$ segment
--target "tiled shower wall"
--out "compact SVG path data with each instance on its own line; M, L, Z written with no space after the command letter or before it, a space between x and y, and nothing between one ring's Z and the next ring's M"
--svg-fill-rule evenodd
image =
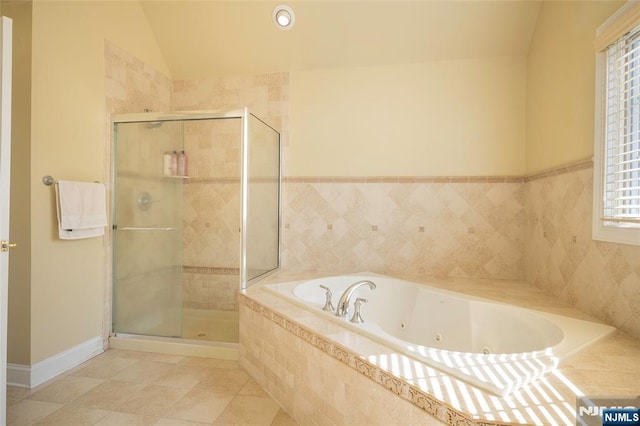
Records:
M116 296L119 309L115 319L120 330L128 332L148 332L158 324L174 323L158 317L159 313L158 307L171 306L179 289L176 285L180 273L178 263L168 252L159 254L165 258L160 263L157 248L159 244L157 238L152 238L148 233L141 238L131 239L133 233L123 233L119 236L121 245L127 249L118 251L113 261L118 263L119 277L112 277L120 283ZM111 114L141 112L146 108L161 111L170 109L172 80L111 43L105 42L105 150L107 182L111 182L111 164L113 152L111 148ZM140 192L149 191L158 196L163 187L158 180L137 172L148 167L155 158L130 156L122 168L128 175L119 182L123 195L131 200L129 208L122 206L120 213L121 225L133 226L150 220L166 222L167 217L157 208L145 212L133 207ZM139 149L148 151L151 135L141 127L135 129L139 134L129 136L138 141ZM113 287L105 285L105 302L109 305L104 312L112 313ZM105 238L105 250L110 264L112 240ZM104 336L110 335L112 320L106 320ZM111 269L107 268L107 282L112 282ZM173 334L173 330L154 330L163 334ZM165 240L163 244L173 245L177 241ZM170 232L161 237L171 239Z
M401 275L484 277L526 280L639 338L640 322L636 319L640 313L640 247L595 242L591 240L592 168L582 166L564 172L525 179L406 178L358 179L326 178L286 178L283 187L282 265L285 269L333 272L371 271ZM146 107L161 110L228 109L247 105L272 126L282 131L284 156L283 172L286 177L288 134L288 73L226 77L195 81L170 81L119 49L107 44L107 112L138 112ZM193 283L184 299L203 306L210 302L202 299L216 283L208 263L185 271L186 281ZM196 185L185 203L189 210L186 226L194 226L206 206L197 202ZM213 153L207 142L186 142L198 145L190 148L192 174L199 168L198 161ZM216 198L216 204L227 209L230 219L239 203L227 195ZM231 176L227 160L212 167L213 177ZM236 286L238 282L227 273L228 286ZM164 99L172 84L171 103ZM225 293L216 288L214 294Z
M238 272L239 259L240 171L240 119L188 123L185 127L185 150L189 157L189 173L191 178L184 186L184 220L182 292L183 306L187 308L206 309L237 310ZM251 76L238 76L192 81L174 81L111 43L105 42L106 77L105 81L107 124L106 139L110 141L110 115L114 113L142 112L147 108L158 111L235 109L246 106L274 128L281 129L283 146L287 144L288 110L288 74L280 73ZM138 275L146 273L131 264L131 279L137 283L136 291L151 298L157 293L151 288L141 288ZM133 259L144 262L144 254L153 252L157 247L137 247L136 256L125 256L118 263ZM111 155L110 143L106 143L107 157ZM110 288L105 300L111 300L112 296ZM107 163L107 175L110 175L110 159ZM148 299L148 305L154 305L154 300ZM148 180L140 183L149 186Z
M185 129L185 148L190 160L190 182L185 186L184 207L184 251L183 298L186 307L205 309L238 310L240 235L240 173L241 123L237 118L189 124ZM288 124L288 73L276 73L253 76L237 76L188 81L174 81L171 107L175 110L225 110L245 107L276 129L285 129ZM284 146L287 139L286 130L281 132Z

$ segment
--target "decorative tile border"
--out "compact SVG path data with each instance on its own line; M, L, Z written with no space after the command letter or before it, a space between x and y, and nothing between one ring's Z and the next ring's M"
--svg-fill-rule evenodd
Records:
M312 176L307 177L282 177L283 183L524 183L524 177L476 176L373 176L351 177L329 176L330 177Z
M583 160L558 167L553 168L531 175L525 177L523 181L528 182L535 180L548 177L560 175L581 170L588 169L593 167L593 158L588 158L590 159Z
M450 425L457 426L470 426L476 424L470 416L457 410L438 400L431 395L399 378L389 372L370 362L337 343L312 331L252 299L244 293L239 294L240 303L251 309L289 332L377 383L429 414ZM482 425L495 426L502 424L483 421Z
M352 177L344 176L290 176L281 178L284 183L525 183L534 180L546 177L559 175L593 167L593 160L591 158L560 166L530 175L520 176L356 176Z

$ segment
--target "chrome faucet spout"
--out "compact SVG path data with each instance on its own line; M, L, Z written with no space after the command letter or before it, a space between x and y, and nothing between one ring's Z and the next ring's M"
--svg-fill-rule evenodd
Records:
M337 306L335 315L339 317L346 317L348 314L348 309L351 298L354 292L360 287L364 285L368 285L371 290L376 288L376 284L369 280L363 280L354 283L349 286L344 292L340 298Z

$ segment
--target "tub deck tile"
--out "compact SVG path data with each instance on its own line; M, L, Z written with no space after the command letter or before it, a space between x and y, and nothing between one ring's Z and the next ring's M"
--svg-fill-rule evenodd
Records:
M636 395L640 393L640 385L630 380L628 375L637 372L637 363L628 361L640 359L640 341L619 332L597 343L587 351L574 357L572 362L541 379L504 398L480 390L433 368L424 366L414 360L399 354L394 355L410 369L401 369L400 375L381 360L381 355L390 354L389 349L362 336L345 338L340 326L263 290L258 285L239 296L241 305L260 315L251 316L251 321L270 323L298 338L312 348L319 350L360 376L370 379L415 408L410 424L435 424L436 419L448 425L478 425L489 426L517 424L575 424L575 393L586 392L592 395ZM540 290L520 282L459 279L434 281L435 286L490 299L581 319L589 319L584 313L561 304L555 299L544 295ZM268 278L260 284L291 281L285 271ZM245 363L253 365L262 361L259 353L255 354L248 350ZM592 382L589 372L602 371L605 379L597 383ZM303 401L293 393L288 396L313 411L307 400ZM309 424L325 424L329 419L312 417ZM301 409L297 418L293 409L294 417L304 421L309 415ZM296 279L312 278L318 275L297 273ZM363 357L357 353L364 347L364 352L379 355ZM431 419L419 416L419 412L435 416ZM295 377L290 379L297 386L302 386ZM528 301L534 302L535 306L527 306ZM254 333L247 328L247 333L254 337ZM370 410L381 409L374 404ZM261 371L257 367L248 372ZM310 351L307 357L314 357ZM304 369L297 372L304 374Z

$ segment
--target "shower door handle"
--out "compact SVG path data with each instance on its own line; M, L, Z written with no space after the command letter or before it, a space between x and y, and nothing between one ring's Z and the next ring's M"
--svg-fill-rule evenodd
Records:
M115 224L113 228L114 230L135 231L171 231L176 230L176 228L166 227L143 227L127 226L121 227L116 225Z

